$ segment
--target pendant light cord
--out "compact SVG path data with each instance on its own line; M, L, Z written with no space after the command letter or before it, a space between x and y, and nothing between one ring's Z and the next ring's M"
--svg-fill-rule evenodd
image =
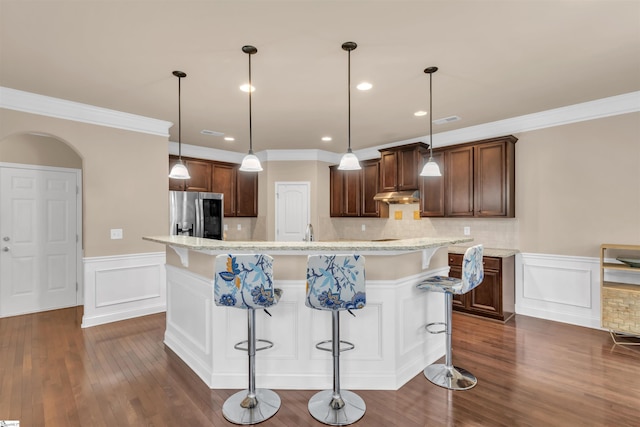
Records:
M429 115L430 131L430 140L429 144L430 150L430 160L432 160L433 135L432 130L433 122L432 101L433 96L432 93L432 80L433 72L429 74L430 78L429 92L430 94Z
M251 74L251 54L248 55L249 59L249 131L250 143L249 154L253 154L252 145L252 92L253 90Z
M350 58L351 50L348 50L348 152L352 152L351 147L351 81Z
M178 137L179 145L179 159L181 162L181 77L178 77L178 85L179 105L178 109L179 117Z

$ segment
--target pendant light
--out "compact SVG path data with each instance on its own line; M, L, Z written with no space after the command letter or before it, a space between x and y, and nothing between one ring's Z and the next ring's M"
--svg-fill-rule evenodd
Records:
M179 154L179 158L178 162L172 168L169 175L169 178L178 179L190 179L189 173L181 158L181 79L187 76L185 72L179 71L172 71L174 76L178 77L178 134Z
M338 169L341 170L360 170L361 167L357 158L353 153L351 147L351 83L350 60L351 51L357 48L357 44L354 42L346 42L342 44L342 49L348 52L348 150L342 157Z
M436 67L429 67L424 70L424 73L429 74L429 92L430 96L429 103L430 101L429 108L430 138L429 143L430 156L428 162L424 166L419 176L436 177L442 176L438 164L434 161L432 155L433 139L432 124L433 126L432 101L432 75L439 69Z
M248 55L249 61L249 112L249 139L250 145L248 154L243 159L239 170L247 172L258 172L263 170L258 157L254 155L252 147L252 93L253 89L251 75L251 55L257 53L257 48L249 45L242 46L242 51Z

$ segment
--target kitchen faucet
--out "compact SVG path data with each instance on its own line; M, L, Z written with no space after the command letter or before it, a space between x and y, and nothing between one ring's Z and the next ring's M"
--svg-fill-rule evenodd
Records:
M314 235L313 228L311 224L308 224L306 229L304 238L303 240L307 242L311 242L314 241Z

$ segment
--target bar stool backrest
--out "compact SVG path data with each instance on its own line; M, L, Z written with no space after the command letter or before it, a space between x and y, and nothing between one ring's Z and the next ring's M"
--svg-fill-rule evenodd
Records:
M366 304L365 277L365 257L358 255L309 255L307 269L307 283L305 304L309 307L321 310L351 310L363 308Z
M482 244L470 247L466 250L463 258L462 273L462 287L460 293L467 293L479 285L482 281L484 277L483 258L483 246Z
M255 254L243 255L223 254L216 257L215 262L214 299L217 306L234 307L244 309L260 309L269 307L277 303L277 297L274 293L273 280L273 259L270 255Z

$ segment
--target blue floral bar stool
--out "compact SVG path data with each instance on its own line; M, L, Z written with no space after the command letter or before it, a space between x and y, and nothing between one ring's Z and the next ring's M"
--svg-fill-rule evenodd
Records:
M340 311L348 310L353 316L352 310L363 308L366 304L365 281L365 260L363 256L353 255L312 255L308 257L307 274L306 306L320 310L327 310L332 312L332 339L318 343L315 348L326 351L331 351L333 356L333 390L327 390L316 393L309 401L308 410L315 419L325 424L341 426L351 424L359 420L364 415L366 408L365 402L355 393L340 388L340 352L355 349L352 343L340 340L340 324L339 317ZM332 347L326 347L330 342Z
M462 368L457 367L452 364L451 334L453 294L464 294L470 291L482 283L484 277L483 260L483 245L477 245L467 249L463 257L462 274L462 279L443 276L435 276L427 278L418 284L417 288L430 291L441 292L445 293L445 304L446 322L436 322L426 325L427 331L431 333L446 333L446 347L445 364L432 364L424 369L424 376L435 384L451 390L467 390L477 385L477 379L474 375ZM436 325L444 325L444 329L435 331L430 328Z
M272 271L273 259L267 255L217 255L215 262L214 298L216 305L246 309L248 314L248 339L237 344L233 347L239 350L247 351L249 359L248 368L248 374L249 380L248 389L236 393L228 398L225 402L222 409L224 417L231 422L238 424L257 424L273 416L280 408L281 400L277 393L268 389L255 389L255 355L257 351L273 347L273 343L267 340L255 339L255 309L265 309L274 305L279 301L282 291L273 287L273 275ZM256 342L265 343L262 347L256 349Z

